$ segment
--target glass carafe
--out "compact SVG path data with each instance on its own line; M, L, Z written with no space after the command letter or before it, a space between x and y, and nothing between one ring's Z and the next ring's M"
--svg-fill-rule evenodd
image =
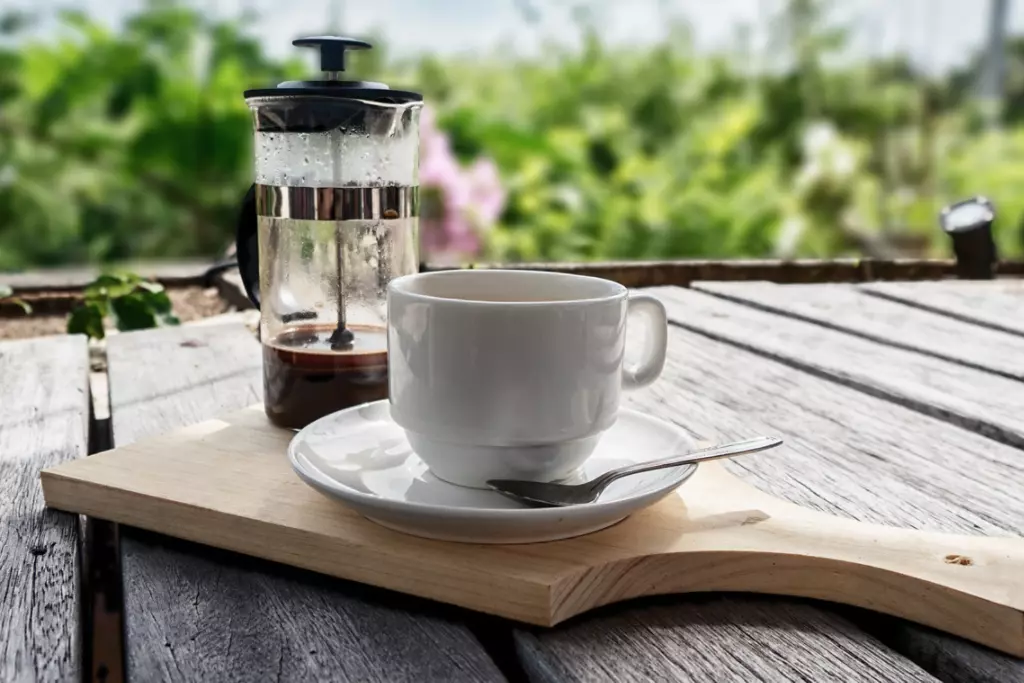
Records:
M282 427L300 428L323 415L361 403L387 398L386 290L391 279L418 270L418 164L420 95L391 89L379 83L339 80L347 49L370 47L364 42L340 38L322 37L296 40L294 44L318 46L327 80L284 83L274 89L246 91L246 100L253 113L255 133L255 181L239 230L239 265L251 297L261 310L260 336L263 347L264 401L268 418Z

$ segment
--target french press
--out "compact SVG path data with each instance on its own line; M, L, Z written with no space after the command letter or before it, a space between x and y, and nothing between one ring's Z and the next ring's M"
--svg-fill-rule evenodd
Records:
M244 94L253 116L255 140L255 183L246 196L237 229L237 251L240 273L248 295L261 312L260 335L263 350L264 405L269 419L280 427L299 428L324 415L356 404L387 398L386 287L392 278L418 270L418 166L420 94L392 89L382 83L342 80L348 50L372 48L368 42L346 38L325 36L298 39L292 44L319 48L324 80L282 82L275 88L247 90Z

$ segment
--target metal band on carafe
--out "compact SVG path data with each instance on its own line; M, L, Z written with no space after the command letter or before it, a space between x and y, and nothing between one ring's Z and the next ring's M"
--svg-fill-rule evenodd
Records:
M419 186L343 187L339 188L278 186L255 184L256 206L258 216L304 220L373 220L411 218L419 216Z

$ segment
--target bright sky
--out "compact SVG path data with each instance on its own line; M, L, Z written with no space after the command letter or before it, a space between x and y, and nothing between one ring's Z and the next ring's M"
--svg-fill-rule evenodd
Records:
M379 28L396 50L403 52L464 51L491 47L503 41L527 52L544 36L564 36L572 31L568 0L335 0L345 34L360 35ZM840 16L855 26L853 49L860 54L908 53L919 65L936 72L963 61L985 38L989 0L839 0L834 3ZM684 16L691 22L698 45L707 48L729 44L742 22L757 28L760 19L782 5L783 0L599 0L590 4L599 8L599 29L612 41L647 42L660 37L666 13ZM333 0L207 0L201 4L219 15L234 16L245 7L256 11L260 17L256 30L272 53L283 55L293 50L289 42L297 36L326 32ZM143 4L140 0L2 0L6 6L32 7L44 10L73 5L112 25ZM1024 33L1024 0L1010 0L1010 33ZM541 10L540 28L527 24L519 7L526 5Z

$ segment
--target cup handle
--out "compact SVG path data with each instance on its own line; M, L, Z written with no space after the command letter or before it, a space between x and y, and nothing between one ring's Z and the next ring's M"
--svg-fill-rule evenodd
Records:
M635 365L623 366L622 379L623 389L635 389L644 387L654 382L662 372L665 363L667 351L667 333L668 323L666 310L660 300L651 295L636 293L629 294L627 315L641 312L645 318L648 331L644 352L639 362Z

